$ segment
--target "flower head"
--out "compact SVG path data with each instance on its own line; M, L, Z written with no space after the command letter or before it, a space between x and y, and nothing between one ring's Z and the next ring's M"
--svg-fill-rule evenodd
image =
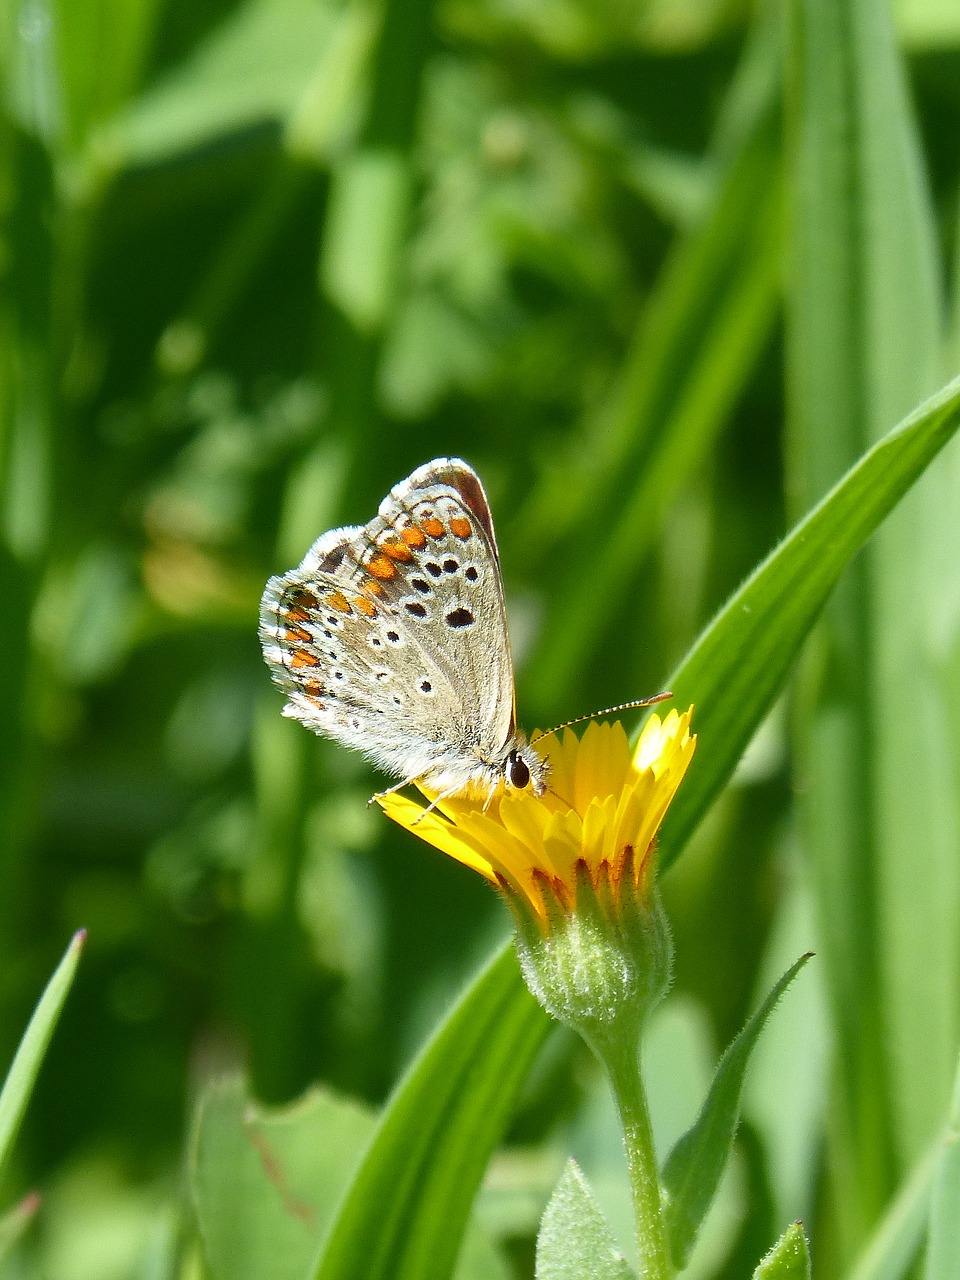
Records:
M538 739L537 748L549 762L548 786L543 796L501 788L487 804L466 794L443 798L430 810L410 798L391 792L378 799L388 816L447 854L473 868L504 891L514 904L532 911L545 927L555 908L572 910L585 877L597 889L603 881L618 897L622 888L638 889L649 870L656 833L693 755L697 737L689 732L692 708L681 715L674 709L663 719L651 714L633 750L621 723L590 723L581 738L570 729ZM424 788L423 793L431 803L437 798Z

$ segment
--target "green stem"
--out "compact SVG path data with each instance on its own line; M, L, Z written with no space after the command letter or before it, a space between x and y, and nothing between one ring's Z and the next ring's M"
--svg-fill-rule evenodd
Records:
M611 1037L609 1042L595 1047L609 1074L621 1120L631 1185L641 1277L645 1280L671 1280L674 1275L667 1240L658 1167L648 1109L637 1050L637 1037Z

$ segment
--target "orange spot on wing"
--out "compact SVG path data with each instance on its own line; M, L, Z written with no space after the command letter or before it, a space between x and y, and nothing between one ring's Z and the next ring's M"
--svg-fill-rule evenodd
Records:
M298 669L305 667L315 667L320 665L320 659L313 654L306 650L301 649L294 652L291 659L291 668Z
M457 538L461 540L466 540L471 536L472 528L470 521L463 517L452 517L450 520L450 529Z
M313 638L310 632L301 627L294 626L286 630L284 634L284 639L291 642L310 643Z
M342 613L349 614L352 612L351 607L347 599L343 593L339 591L335 591L326 598L326 604L335 610Z
M313 699L318 700L323 697L325 691L322 685L315 683L308 683L303 686L302 692L307 696Z
M293 624L310 621L310 614L304 609L299 607L295 607L287 610L282 616L289 622Z
M439 519L434 516L430 516L421 521L420 526L429 537L436 540L444 536L445 530L443 523Z
M422 529L415 525L411 524L403 528L400 532L401 536L406 544L410 547L418 550L424 547L426 543L426 537Z
M376 607L369 599L359 596L354 598L354 604L357 609L368 617L372 617L376 616Z
M397 573L397 569L391 560L386 555L376 555L369 560L366 565L367 570L377 579L388 580L392 579Z
M374 579L369 579L362 583L362 589L369 595L376 597L382 596L384 589L382 584Z
M412 560L413 556L409 547L402 541L388 541L384 540L379 544L381 551L394 560L402 562L407 562Z

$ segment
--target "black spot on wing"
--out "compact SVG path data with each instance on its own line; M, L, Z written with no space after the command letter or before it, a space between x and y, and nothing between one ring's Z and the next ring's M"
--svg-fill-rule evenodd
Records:
M448 626L454 629L461 629L469 626L474 623L474 615L471 610L464 607L459 607L448 612L445 616L445 620Z
M341 566L349 548L349 542L344 542L328 551L319 563L318 568L323 572L328 573L332 573Z

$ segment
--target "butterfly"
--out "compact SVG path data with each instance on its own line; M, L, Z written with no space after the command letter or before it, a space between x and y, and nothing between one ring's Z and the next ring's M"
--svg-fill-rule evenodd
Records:
M502 784L540 796L546 789L548 764L516 727L514 676L498 551L489 504L478 475L464 460L440 457L420 467L390 490L370 524L332 529L315 541L298 568L268 580L261 602L259 634L268 668L287 699L283 712L315 732L362 752L385 772L401 779L391 791L418 781L442 797L469 790L488 801Z

